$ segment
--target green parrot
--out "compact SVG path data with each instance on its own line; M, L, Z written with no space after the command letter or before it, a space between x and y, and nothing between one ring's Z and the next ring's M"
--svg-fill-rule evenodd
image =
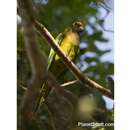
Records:
M65 31L64 32L59 34L56 39L57 44L59 44L59 45L62 50L70 60L74 61L75 60L79 50L80 37L79 35L84 29L84 23L80 21L76 21L78 22L74 22L69 28L65 29ZM53 49L51 49L48 59L48 68L47 68L56 78L57 80L66 70L67 69L65 65L59 56L57 55ZM51 90L52 89L45 84L47 83L45 83L42 88L42 96L40 100L40 102L44 100L48 95Z
M79 46L80 40L79 34L84 30L84 23L80 21L76 21L78 22L74 22L71 26L72 27L66 28L64 32L59 34L56 39L57 44L59 44L59 45L62 50L70 60L74 61L75 60L79 50ZM48 67L47 69L51 72L53 73L56 78L56 79L60 78L60 77L66 70L67 69L65 65L61 59L55 52L52 48L51 50L48 58ZM49 93L51 89L52 88L47 88L47 91L45 93L45 99L46 97Z
M62 50L70 60L74 61L75 60L79 50L79 44L80 42L79 37L79 33L81 33L84 29L84 24L81 22L74 22L71 27L67 28L64 32L59 34L56 39L56 41L59 45ZM48 60L48 70L54 74L57 79L66 69L66 66L65 65L62 61L60 57L57 55L53 49L51 49Z

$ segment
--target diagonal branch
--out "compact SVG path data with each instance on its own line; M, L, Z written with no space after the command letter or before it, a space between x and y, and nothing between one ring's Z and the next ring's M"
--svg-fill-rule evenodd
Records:
M65 64L74 75L75 77L87 87L92 88L97 90L104 95L112 99L113 99L112 95L110 91L111 90L109 90L102 86L97 83L89 78L88 77L88 76L82 74L82 73L76 65L68 58L60 48L58 44L56 44L56 42L52 35L50 33L45 26L44 26L37 21L34 21L34 25L37 31L43 36L44 36L50 45L61 58Z

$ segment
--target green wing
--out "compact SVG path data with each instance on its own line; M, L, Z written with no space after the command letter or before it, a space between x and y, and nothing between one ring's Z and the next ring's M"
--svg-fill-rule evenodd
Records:
M54 50L52 49L51 48L48 59L48 64L47 69L49 69L56 54ZM64 38L64 33L60 33L56 38L57 45L58 44L59 44L59 46Z

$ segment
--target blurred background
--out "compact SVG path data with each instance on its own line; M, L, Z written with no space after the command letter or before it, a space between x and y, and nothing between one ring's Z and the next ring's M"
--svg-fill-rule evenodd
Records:
M33 0L34 7L35 13L35 18L40 22L45 25L50 32L55 37L61 32L63 32L65 28L71 25L74 21L78 20L82 20L86 22L85 32L81 36L80 50L77 58L75 63L80 69L83 73L87 75L98 83L107 88L110 89L111 81L108 79L114 78L114 41L113 37L114 33L113 26L114 19L113 17L114 11L113 4L113 0L53 0ZM103 96L95 90L86 89L85 87L80 84L75 84L68 87L67 89L72 92L79 97L79 105L78 109L79 121L86 121L90 122L94 121L99 122L114 122L113 112L114 108L113 107L113 101L108 98ZM26 83L31 75L29 62L28 61L24 46L23 35L23 29L21 23L21 19L19 15L17 15L17 75L18 81ZM45 39L42 39L40 35L37 35L37 39L41 50L48 58L50 47ZM59 81L60 83L64 83L71 80L75 80L74 76L68 71ZM18 102L18 108L23 96L23 91L19 88L17 98ZM113 130L113 127L103 127L99 128L89 128L89 130L93 129L102 130Z

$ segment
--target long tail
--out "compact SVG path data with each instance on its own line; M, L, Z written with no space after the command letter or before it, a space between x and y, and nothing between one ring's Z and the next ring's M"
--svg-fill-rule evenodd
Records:
M41 105L45 100L49 94L51 90L51 87L47 86L47 84L45 82L42 86L38 100L34 111L36 113L40 107Z

